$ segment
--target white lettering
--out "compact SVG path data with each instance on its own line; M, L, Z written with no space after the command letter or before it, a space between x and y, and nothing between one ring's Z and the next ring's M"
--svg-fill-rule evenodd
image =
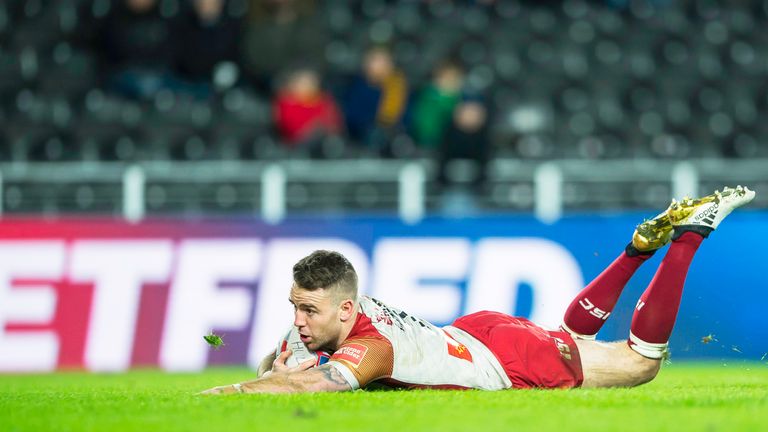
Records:
M56 297L54 290L48 285L29 286L13 289L14 279L37 279L60 280L63 271L64 261L64 243L57 241L9 241L0 243L0 371L53 371L56 367L60 341L53 331L5 332L6 323L28 324L49 323L55 315Z
M354 357L354 358L359 360L361 358L362 354L362 350L347 346L340 348L338 351L340 355L348 355Z
M416 316L435 323L449 323L459 315L462 294L458 284L466 278L471 250L469 240L461 238L387 238L378 242L374 252L374 273L373 294L377 299L403 309Z
M160 354L160 364L164 369L192 371L204 368L207 360L208 348L201 337L213 328L241 329L247 326L251 311L253 298L249 289L230 287L219 289L221 282L246 283L253 284L257 280L261 258L261 244L256 240L187 240L180 245L177 272L170 290L166 320Z
M592 315L605 321L612 312L607 312L599 308L596 308L592 302L587 298L579 300L579 304Z
M559 244L549 240L534 238L506 239L483 239L478 242L468 293L465 312L469 313L481 310L492 310L512 314L515 310L519 283L530 283L534 293L533 305L530 319L541 325L555 327L561 322L563 314L572 299L583 288L583 278L578 264L569 251Z
M129 368L135 332L142 286L147 282L163 282L168 280L171 267L172 253L172 245L170 241L154 240L145 241L137 240L108 240L104 241L76 241L72 248L72 261L69 273L72 280L94 283L94 293L85 348L85 366L92 371L120 371Z

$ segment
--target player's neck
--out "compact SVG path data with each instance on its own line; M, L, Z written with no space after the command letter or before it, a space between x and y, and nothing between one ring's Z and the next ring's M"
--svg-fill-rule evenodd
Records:
M354 312L348 320L342 322L342 329L340 333L339 338L337 342L336 347L334 347L334 351L339 348L349 336L357 321L359 309L359 303L355 303Z

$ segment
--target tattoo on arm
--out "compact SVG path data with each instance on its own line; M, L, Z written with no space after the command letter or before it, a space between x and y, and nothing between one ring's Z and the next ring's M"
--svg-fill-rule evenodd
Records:
M329 382L335 385L343 388L343 390L352 390L351 386L339 371L334 367L330 365L326 364L316 368L317 371L322 373L324 379Z
M268 376L251 381L242 383L243 392L248 393L282 393L315 392L351 391L352 387L346 380L342 374L333 366L327 364L321 366L303 371L284 373L274 373Z

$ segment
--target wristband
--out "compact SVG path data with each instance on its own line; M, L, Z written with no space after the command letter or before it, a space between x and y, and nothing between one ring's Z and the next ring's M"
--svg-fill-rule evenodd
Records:
M232 386L237 393L243 393L242 385L239 383L234 383L236 384L232 384Z

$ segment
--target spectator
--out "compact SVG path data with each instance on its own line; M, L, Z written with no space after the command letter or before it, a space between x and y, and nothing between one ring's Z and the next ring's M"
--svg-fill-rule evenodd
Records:
M176 70L180 77L187 81L199 91L208 92L216 68L228 62L234 63L237 59L239 54L240 28L242 23L224 13L225 0L192 0L192 8L187 9L180 20L176 37L185 42L179 46L176 62Z
M348 131L351 138L373 149L384 150L388 145L393 132L401 125L406 108L408 97L408 84L404 74L396 67L390 51L383 47L373 47L365 53L362 75L355 77L344 95L344 112Z
M321 19L316 15L314 0L251 0L249 18L245 28L242 55L244 67L259 89L266 92L272 89L272 78L285 69L298 58L321 71L324 70L324 51L328 38L326 29Z
M174 19L164 19L160 14L158 0L122 0L113 6L107 16L96 24L95 41L100 55L102 76L108 88L130 97L151 97L159 90L173 85L174 79L171 73L175 56L176 40L175 23Z
M444 61L434 69L432 80L418 95L412 111L412 132L417 144L426 149L436 149L443 137L446 129L451 122L454 110L460 101L464 78L464 72L460 65L452 61Z
M457 105L453 113L453 119L445 134L439 153L439 182L444 185L456 178L460 181L472 182L476 186L481 186L484 182L489 149L488 124L488 114L486 108L478 99L468 98ZM448 174L452 166L458 166L452 162L459 159L472 161L474 167L461 172Z
M326 136L340 134L342 127L342 122L340 113L336 103L331 95L321 89L320 77L314 70L307 68L298 68L289 73L285 83L279 91L274 102L274 117L279 134L285 144L290 147L309 147L310 151L316 148Z

